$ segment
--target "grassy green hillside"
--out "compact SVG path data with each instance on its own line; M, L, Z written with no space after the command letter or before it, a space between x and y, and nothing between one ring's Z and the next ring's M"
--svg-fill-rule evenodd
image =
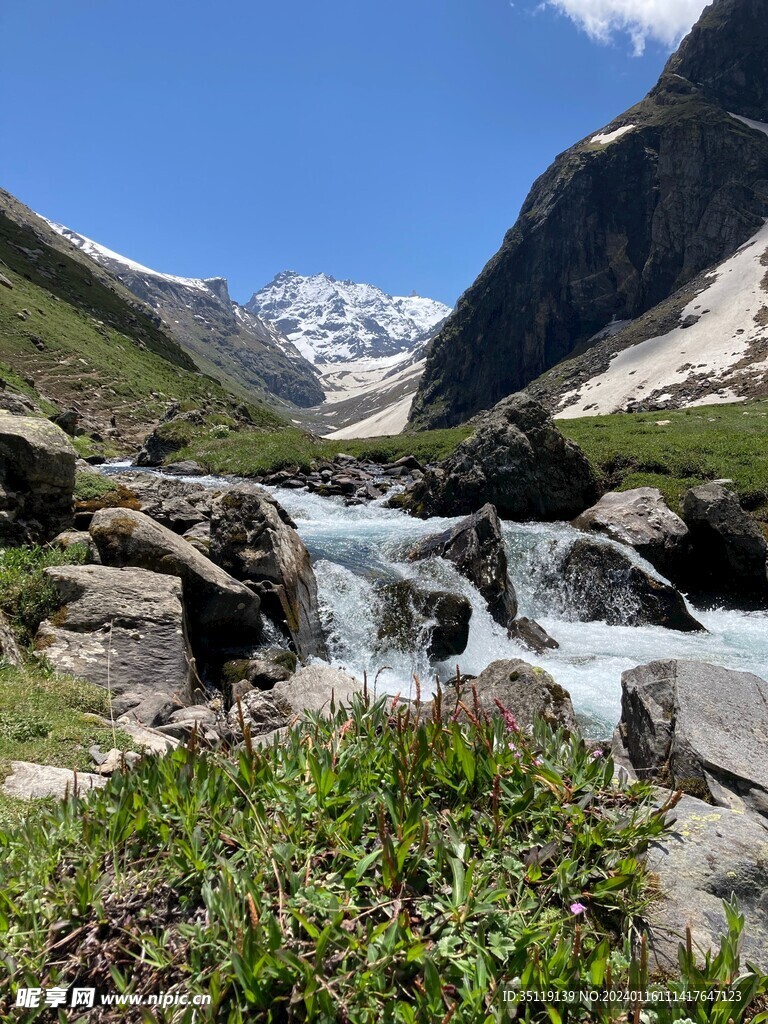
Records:
M605 489L624 490L641 486L652 486L660 488L672 508L676 510L686 489L706 481L718 479L731 479L745 506L764 522L768 522L768 400L729 405L705 406L684 410L637 414L622 414L558 421L558 426L571 439L580 445L599 473Z
M8 284L0 284L0 376L13 387L42 398L45 412L78 406L86 422L104 428L114 413L123 437L134 442L145 433L172 398L193 407L207 402L226 410L242 400L233 398L214 378L201 373L189 355L162 329L158 318L109 275L49 228L47 224L7 193L0 191L0 272ZM274 428L283 421L266 411L256 417Z

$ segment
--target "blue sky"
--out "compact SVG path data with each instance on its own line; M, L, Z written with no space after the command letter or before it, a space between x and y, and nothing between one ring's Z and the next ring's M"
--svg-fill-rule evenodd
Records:
M555 0L547 10L532 0L391 0L383 5L366 0L186 0L183 4L169 0L27 0L1 4L0 33L6 42L0 73L0 184L33 208L151 267L183 276L227 276L233 296L242 302L283 268L371 282L396 295L416 291L452 304L498 247L533 181L555 155L641 98L657 78L671 45L650 38L641 57L627 31L609 35L627 0ZM646 3L652 33L655 6L704 6L701 0L633 0L633 9ZM567 13L610 40L602 43L590 37ZM680 26L670 25L655 34L670 40Z

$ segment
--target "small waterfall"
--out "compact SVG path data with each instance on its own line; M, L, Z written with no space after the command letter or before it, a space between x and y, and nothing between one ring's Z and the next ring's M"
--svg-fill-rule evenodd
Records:
M558 570L571 544L582 534L566 524L503 524L511 575L518 594L521 614L534 618L561 644L559 649L538 657L507 638L506 631L492 620L484 603L470 583L458 574L453 565L438 559L413 563L404 561L404 552L417 540L439 532L458 521L451 519L418 520L384 506L384 500L353 507L303 491L271 490L292 517L314 560L322 614L333 662L361 678L365 671L372 687L376 679L378 691L414 695L413 674L419 675L424 695L432 692L437 674L443 681L455 675L457 662L464 673L478 674L494 660L520 658L545 669L571 694L585 734L597 738L607 738L620 716L621 676L624 671L655 660L674 659L700 660L768 677L768 613L691 609L709 633L684 634L657 627L632 628L577 620L577 594L568 591ZM402 650L379 637L382 613L380 589L385 582L409 579L425 590L444 590L467 597L473 609L466 652L443 663L431 662L426 651L431 623L422 620L413 649ZM231 487L233 482L212 477L193 481L217 488ZM629 548L619 548L654 576L654 570ZM626 600L620 592L605 596L609 602Z

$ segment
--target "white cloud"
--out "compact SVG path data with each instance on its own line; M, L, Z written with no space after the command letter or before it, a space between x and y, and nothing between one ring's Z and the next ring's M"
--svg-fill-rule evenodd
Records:
M671 47L676 45L697 20L699 16L710 0L545 0L545 5L559 10L587 32L593 39L607 43L616 33L625 32L630 35L636 55L642 54L648 40L654 40Z

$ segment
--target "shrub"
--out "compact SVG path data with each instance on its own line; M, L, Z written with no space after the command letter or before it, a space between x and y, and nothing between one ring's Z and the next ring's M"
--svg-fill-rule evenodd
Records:
M56 588L45 576L43 570L48 567L70 564L85 564L88 552L85 545L73 545L64 550L36 546L0 549L0 608L10 620L22 643L26 644L31 641L41 622L52 614L58 604Z
M96 472L84 471L77 471L74 493L75 500L79 502L87 502L101 497L117 490L117 485L108 477Z

